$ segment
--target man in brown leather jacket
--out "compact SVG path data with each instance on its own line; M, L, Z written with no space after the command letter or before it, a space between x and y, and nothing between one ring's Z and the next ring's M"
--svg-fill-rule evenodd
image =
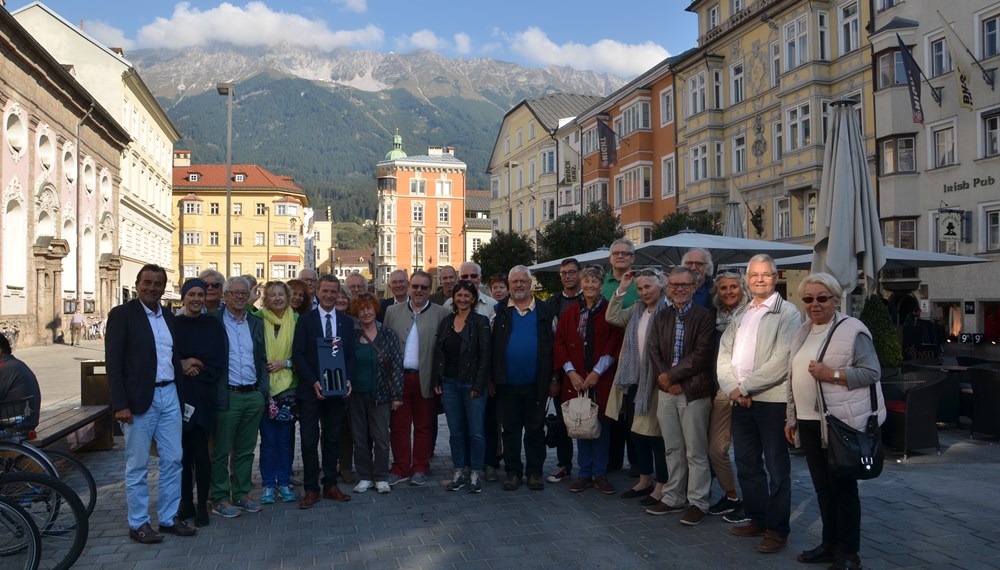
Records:
M651 514L660 515L683 512L681 523L690 526L698 525L705 517L708 510L711 480L708 456L708 426L713 386L711 372L715 325L712 313L691 300L699 277L687 268L676 268L669 274L668 289L669 307L657 314L651 326L647 352L652 361L661 393L658 402L657 416L664 439L669 479L664 487L661 501L646 511Z

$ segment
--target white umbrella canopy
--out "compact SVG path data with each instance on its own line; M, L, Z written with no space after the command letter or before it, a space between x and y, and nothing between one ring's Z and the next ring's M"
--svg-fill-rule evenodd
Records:
M866 291L874 291L878 272L886 263L879 219L872 190L864 144L853 108L855 101L837 101L832 104L833 114L825 151L817 214L816 238L811 269L813 273L824 272L833 275L848 294L856 288L859 269L864 273Z
M692 231L682 231L676 235L651 241L637 246L635 262L665 265L679 265L684 254L691 248L699 247L708 250L712 255L713 261L716 266L746 262L757 253L765 253L777 258L806 254L812 251L809 246L780 242L696 233Z
M600 248L591 252L566 257L539 263L528 267L533 274L537 272L558 272L561 264L562 260L571 257L576 259L582 266L591 265L601 265L607 270L610 266L610 250L607 248Z
M741 206L739 202L735 201L727 202L727 212L724 223L723 235L728 237L745 238L746 236L743 225L742 220Z
M943 267L985 263L991 261L982 258L940 253L890 247L883 248L886 262L883 269L913 269ZM776 260L776 265L783 269L810 269L812 262L812 255L801 255Z

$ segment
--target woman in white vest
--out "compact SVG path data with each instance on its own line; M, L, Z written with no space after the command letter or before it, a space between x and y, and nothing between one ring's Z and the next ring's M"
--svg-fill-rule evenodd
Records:
M860 569L861 565L859 557L861 512L857 481L833 475L828 465L826 424L823 420L820 390L830 413L856 429L863 430L872 411L870 385L876 384L878 420L881 425L886 414L879 384L880 366L870 332L860 320L836 312L844 291L835 278L827 273L815 273L805 278L797 289L808 316L791 343L789 369L792 377L788 384L788 417L785 432L789 442L803 448L818 501L822 523L822 543L815 548L798 554L797 561L804 563L832 563L831 569ZM826 350L821 362L817 362L825 344Z

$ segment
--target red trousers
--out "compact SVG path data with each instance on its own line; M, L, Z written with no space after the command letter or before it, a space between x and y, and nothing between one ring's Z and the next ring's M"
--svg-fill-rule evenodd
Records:
M390 441L393 463L390 471L401 477L406 477L418 472L428 474L432 447L433 423L436 419L437 397L425 398L421 394L419 375L413 372L404 372L403 403L400 408L392 412L390 418Z

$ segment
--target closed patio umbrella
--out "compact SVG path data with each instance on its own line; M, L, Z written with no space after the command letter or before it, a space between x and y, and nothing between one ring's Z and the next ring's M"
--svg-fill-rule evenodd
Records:
M727 211L724 224L723 235L728 237L745 238L746 236L743 225L741 204L737 201L730 200L727 204Z
M858 270L864 272L865 288L870 293L875 287L878 273L886 263L880 224L873 194L863 140L853 107L855 100L832 102L833 114L825 150L817 216L816 238L811 268L812 272L825 272L834 276L849 296L858 283Z

